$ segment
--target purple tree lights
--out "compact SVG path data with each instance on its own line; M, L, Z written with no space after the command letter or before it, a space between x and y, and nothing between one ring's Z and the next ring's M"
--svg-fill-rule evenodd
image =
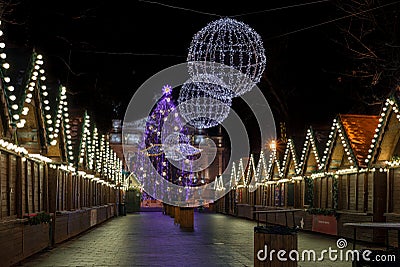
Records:
M175 185L181 186L181 190L188 190L193 184L194 177L191 166L191 159L202 150L190 145L190 139L187 134L188 130L176 109L176 106L172 97L172 88L167 85L162 88L163 95L156 104L147 118L142 140L139 146L135 162L136 168L140 168L137 173L139 181L146 190L148 194L155 198L162 199L174 199L178 198L181 202L186 200L173 195L173 191L169 190L171 183Z

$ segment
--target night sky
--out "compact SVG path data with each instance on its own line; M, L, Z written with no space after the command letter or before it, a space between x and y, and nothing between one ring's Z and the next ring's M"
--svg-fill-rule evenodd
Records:
M164 5L143 1L97 1L22 1L5 12L8 41L18 46L32 46L45 56L48 75L54 76L68 87L72 106L87 108L93 114L100 129L107 130L111 125L111 119L124 117L125 108L136 89L147 79L157 72L172 65L185 62L188 48L193 35L208 23L223 16L231 16L253 27L262 37L267 54L267 67L264 78L259 84L268 100L277 122L286 121L289 134L303 133L309 125L329 125L336 114L349 112L355 104L351 94L339 84L338 71L349 62L334 41L338 36L336 23L331 23L292 33L291 32L343 16L331 1L321 1L313 4L288 8L280 8L307 2L303 1L245 1L234 4L230 1L163 1ZM233 101L233 108L239 110L247 110L239 101ZM245 118L247 125L252 125L252 118ZM258 12L267 9L274 9L268 12ZM165 5L180 7L173 8Z

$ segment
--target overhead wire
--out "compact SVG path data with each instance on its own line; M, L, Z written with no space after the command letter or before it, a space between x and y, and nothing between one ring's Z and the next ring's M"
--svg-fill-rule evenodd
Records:
M283 10L296 7L300 7L310 5L322 3L332 1L330 0L320 0L318 1L310 2L298 4L296 4L280 7L268 9L257 11L245 13L229 16L228 17L232 18L244 16L257 14L269 12Z
M266 39L266 41L276 39L307 30L311 29L325 25L338 21L359 15L389 6L395 5L400 3L400 1L395 1L395 2L384 4L365 10L325 21L305 27L291 31L271 37ZM290 5L276 8L268 9L252 12L239 14L231 16L226 16L232 18L262 13L282 10L296 7L300 7L314 4L318 4L331 1L332 0L320 0L306 3ZM119 52L93 51L83 51L81 52L91 53L121 55L146 56L156 56L177 57L181 57L183 56L167 54L169 55L153 53L141 53ZM138 0L141 2L158 5L181 10L188 11L200 14L221 17L224 17L220 15L213 13L205 12L187 8L176 6L166 4L154 1L144 0Z
M334 22L341 20L359 15L376 10L385 7L393 5L400 3L400 1L396 1L391 3L385 4L375 7L365 10L358 12L352 13L348 15L333 19L316 24L295 30L269 38L267 40L277 39L278 38L290 35L296 33L314 28L328 24Z

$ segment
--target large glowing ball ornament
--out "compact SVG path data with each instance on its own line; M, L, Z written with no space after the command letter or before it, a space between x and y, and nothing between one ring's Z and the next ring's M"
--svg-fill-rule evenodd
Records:
M265 51L261 37L256 31L246 24L230 18L223 18L212 22L207 25L194 35L191 42L187 58L189 73L192 77L201 74L207 74L215 76L223 80L235 94L235 96L239 96L251 90L260 80L266 66L266 58Z
M182 118L190 125L198 129L210 128L216 126L224 121L229 114L232 102L233 93L229 90L219 84L210 83L208 82L190 79L181 86L178 101L178 111Z

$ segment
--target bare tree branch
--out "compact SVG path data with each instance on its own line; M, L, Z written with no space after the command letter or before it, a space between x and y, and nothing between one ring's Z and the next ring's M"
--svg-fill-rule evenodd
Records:
M400 48L397 32L397 22L400 11L394 8L375 8L383 4L378 0L336 0L336 5L337 9L347 15L355 14L348 20L337 21L338 37L331 40L339 46L350 61L348 65L342 66L343 70L335 72L342 77L348 77L347 84L352 89L359 102L367 106L374 105L381 103L383 99L392 94L400 80ZM364 11L373 9L373 12L364 12Z

